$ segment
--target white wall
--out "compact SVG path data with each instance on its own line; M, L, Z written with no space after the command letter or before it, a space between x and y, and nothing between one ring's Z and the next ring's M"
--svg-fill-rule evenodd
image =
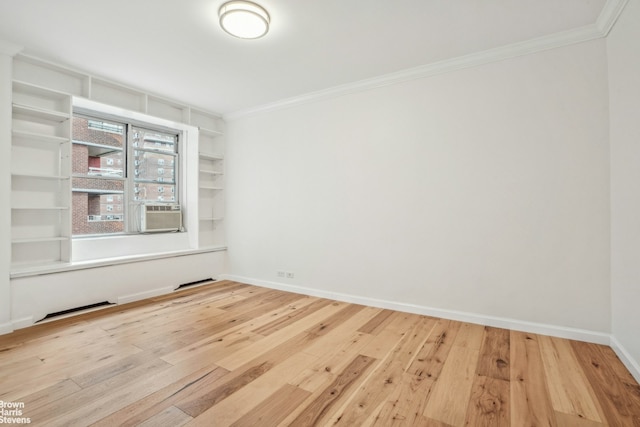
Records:
M628 362L634 366L636 372L640 372L640 24L640 0L630 0L607 40L609 65L611 160L612 272L612 301L613 321L612 332L617 345L621 345L627 353Z
M237 278L414 305L607 333L610 329L609 192L609 161L605 40L598 40L427 78L239 119L228 123L227 168L227 223L230 271ZM294 271L295 279L277 278L276 270Z

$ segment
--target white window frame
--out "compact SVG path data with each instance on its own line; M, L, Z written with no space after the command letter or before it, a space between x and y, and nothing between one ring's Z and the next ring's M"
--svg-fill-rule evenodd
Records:
M177 131L183 134L178 143L180 152L178 172L178 203L182 206L184 232L176 233L102 235L98 236L80 237L72 239L72 262L107 260L140 255L150 255L173 251L197 249L199 225L198 214L198 131L196 127L105 104L74 96L72 101L74 112L130 123L140 126L145 126L160 130ZM135 211L129 213L135 216Z

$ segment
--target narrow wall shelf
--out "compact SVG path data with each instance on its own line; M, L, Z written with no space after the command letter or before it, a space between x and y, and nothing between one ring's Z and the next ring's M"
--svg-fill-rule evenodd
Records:
M215 130L203 127L200 127L199 130L202 133L206 135L213 136L213 137L222 136L223 134L222 132Z
M216 171L210 170L200 169L199 172L204 174L219 175L223 175L224 173L220 171Z
M38 141L46 144L49 143L54 143L61 144L69 142L69 138L59 136L43 134L33 132L14 130L13 129L12 133L15 138L19 138L25 140L34 141Z
M16 239L12 239L12 244L22 244L37 243L48 242L63 241L67 241L71 239L69 237L61 236L54 236L50 237L40 237L32 238Z
M13 117L19 119L27 119L38 122L44 122L61 123L70 119L70 114L68 113L45 109L41 108L13 103Z
M70 179L70 176L55 175L37 174L12 173L12 177L21 178L35 179L52 180L66 180Z
M33 210L37 211L48 210L69 210L70 208L66 206L14 206L10 209L15 210Z
M199 152L199 156L201 159L212 160L224 160L224 156L210 153Z

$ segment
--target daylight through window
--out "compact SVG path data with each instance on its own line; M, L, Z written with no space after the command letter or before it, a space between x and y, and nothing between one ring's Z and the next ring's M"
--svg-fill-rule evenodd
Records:
M72 227L74 236L91 235L105 235L123 233L138 233L142 206L146 204L164 204L169 205L178 203L177 179L178 151L178 134L150 129L128 123L75 114L73 118L72 185L73 194L72 207Z

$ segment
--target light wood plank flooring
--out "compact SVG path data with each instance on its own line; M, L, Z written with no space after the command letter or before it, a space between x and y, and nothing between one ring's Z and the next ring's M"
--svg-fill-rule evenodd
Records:
M49 322L0 337L0 401L25 404L21 411L34 425L55 426L288 426L567 426L640 426L640 387L609 347L327 300L226 281L221 281L160 297Z

